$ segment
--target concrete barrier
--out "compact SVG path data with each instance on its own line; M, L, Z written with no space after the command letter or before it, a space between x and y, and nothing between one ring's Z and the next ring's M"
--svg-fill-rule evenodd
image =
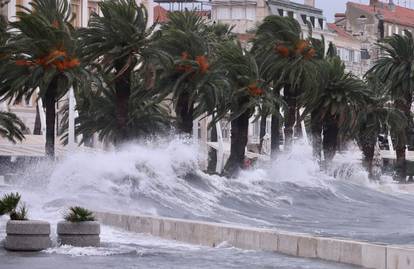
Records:
M48 222L32 220L20 221L13 220L9 220L6 225L6 237L4 242L4 246L7 250L18 251L39 251L47 248L51 246L50 233L50 225Z
M98 247L100 244L100 226L99 222L95 221L88 221L76 222L62 221L57 224L58 243L62 245L69 245L81 247L85 247L89 246Z
M163 238L186 242L188 243L214 247L223 242L227 242L232 245L239 248L256 250L273 251L293 256L308 258L316 258L334 262L350 264L366 268L379 269L414 269L414 247L402 246L390 246L342 239L318 237L308 234L287 232L273 229L255 228L218 223L149 216L139 215L132 216L106 212L95 212L95 216L100 220L102 224L113 226L133 232L146 233Z

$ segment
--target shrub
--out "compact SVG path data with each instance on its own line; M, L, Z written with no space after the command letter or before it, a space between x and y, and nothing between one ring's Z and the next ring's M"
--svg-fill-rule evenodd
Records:
M9 214L11 220L27 220L28 211L25 205L22 205L18 208L20 202L21 196L20 194L16 192L16 193L5 194L0 201L0 216L7 214Z
M80 207L72 207L68 209L70 210L69 211L64 217L65 220L71 222L76 222L91 221L95 221L95 218L92 212L84 208Z

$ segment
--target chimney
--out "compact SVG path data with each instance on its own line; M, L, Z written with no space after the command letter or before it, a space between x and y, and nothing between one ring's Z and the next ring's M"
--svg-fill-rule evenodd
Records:
M394 0L389 0L389 2L388 6L391 11L395 11L396 7L393 1Z
M315 0L304 0L304 4L308 6L315 7Z
M379 1L380 0L370 0L370 6L374 6L378 5Z

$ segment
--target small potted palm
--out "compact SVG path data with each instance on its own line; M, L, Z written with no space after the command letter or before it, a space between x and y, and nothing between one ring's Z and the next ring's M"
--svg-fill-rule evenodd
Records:
M80 207L71 207L65 215L64 218L65 220L58 223L57 228L58 239L58 243L62 245L70 245L80 247L84 247L91 246L96 247L100 245L100 224L96 221L94 216L92 212L84 208Z
M0 202L0 216L8 214L10 218L6 225L6 236L4 246L7 250L18 251L39 251L47 248L51 246L50 233L50 225L48 222L35 220L28 220L28 211L25 205L20 203L21 197L19 193L11 193L3 196Z

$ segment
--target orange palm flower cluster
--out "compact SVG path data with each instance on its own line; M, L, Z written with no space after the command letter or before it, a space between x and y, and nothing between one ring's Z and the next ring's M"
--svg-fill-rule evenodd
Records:
M195 57L195 61L196 61L199 67L199 71L201 74L205 74L208 71L209 67L208 61L206 56L202 55ZM178 64L176 68L177 71L183 73L188 73L193 72L193 66L190 64ZM187 60L191 59L191 58L188 53L189 52L183 52L181 55L181 60Z
M275 46L274 51L280 55L285 58L296 55L298 56L300 55L304 56L304 58L308 60L312 58L316 55L316 52L314 48L312 48L310 42L306 40L299 40L295 45L293 49L292 50L287 46L283 44L277 43Z
M39 65L46 69L53 67L57 68L61 73L62 71L76 67L80 65L80 60L75 57L72 58L68 56L66 51L57 49L58 50L54 50L47 55L43 57L35 59L34 61L30 60L16 60L15 64L19 66L28 66Z
M316 50L314 48L310 48L306 53L304 56L304 58L308 60L315 57L316 53Z
M264 92L262 88L258 87L256 82L252 83L247 87L247 88L250 94L251 95L257 97L257 96L261 96Z
M274 48L275 52L276 52L280 55L285 58L289 57L290 53L289 48L284 45L280 44L276 44L275 49Z
M191 64L180 64L178 65L177 65L176 69L178 72L183 73L192 72L193 70L193 68ZM188 52L183 52L181 55L181 60L187 60L189 59L189 55Z
M305 49L309 47L309 42L304 40L300 40L295 46L295 50L296 54L303 54L305 50Z
M205 74L208 70L209 68L209 64L206 56L202 55L203 56L198 56L197 55L196 60L199 66L199 70L201 74Z

